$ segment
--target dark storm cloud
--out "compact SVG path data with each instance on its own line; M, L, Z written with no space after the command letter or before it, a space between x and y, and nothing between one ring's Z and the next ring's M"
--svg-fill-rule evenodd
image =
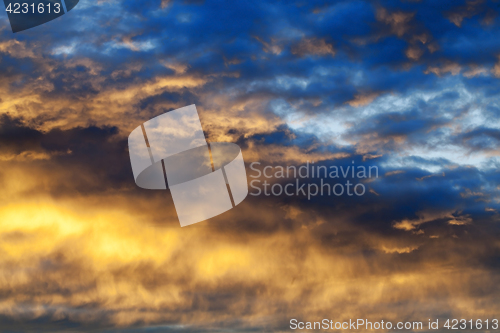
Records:
M46 153L50 159L32 162L33 166L49 172L57 165L59 180L45 189L56 195L66 195L70 192L75 193L93 193L133 186L127 148L127 142L122 138L117 138L118 131L116 127L106 127L102 128L91 126L84 128L75 128L66 130L54 129L45 133L38 131L24 124L22 119L11 118L8 114L3 114L0 123L0 138L2 142L0 153L12 155L12 163L18 163L15 157L22 157L25 152ZM87 177L92 174L92 178Z
M357 127L355 134L376 133L377 137L381 139L395 137L407 137L407 141L412 141L411 137L418 140L436 127L440 127L448 122L444 119L437 118L428 112L417 110L411 110L405 113L386 113L367 120L365 124L366 127L362 126Z
M479 150L498 151L500 147L500 130L493 128L480 127L468 132L463 133L456 138L457 141L462 141L464 145L468 147L472 150Z

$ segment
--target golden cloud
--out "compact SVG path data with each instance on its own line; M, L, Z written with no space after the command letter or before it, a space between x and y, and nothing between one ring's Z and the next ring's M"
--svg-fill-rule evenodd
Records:
M371 93L367 94L359 94L355 95L353 100L347 101L346 104L348 104L353 107L359 107L368 105L380 95L379 93Z

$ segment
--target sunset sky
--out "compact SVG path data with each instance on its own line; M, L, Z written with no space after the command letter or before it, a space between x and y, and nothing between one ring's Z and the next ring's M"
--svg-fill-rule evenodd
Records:
M289 321L293 318L304 321L366 319L377 321L423 321L452 318L499 319L500 301L500 0L268 1L82 0L72 11L46 24L13 34L5 11L0 16L0 332L290 332ZM207 221L181 228L170 192L140 189L134 182L126 139L133 129L157 115L195 103L208 142L235 142L242 150L249 177L252 173L249 164L299 166L312 161L323 166L378 166L379 178L363 180L367 192L363 196L315 197L250 195L234 209Z

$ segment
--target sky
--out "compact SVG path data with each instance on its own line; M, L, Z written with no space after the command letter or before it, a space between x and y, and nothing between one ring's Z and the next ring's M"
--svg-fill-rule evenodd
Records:
M366 319L377 321L423 321L452 318L493 319L500 311L500 149L500 1L473 0L303 1L183 1L81 0L72 11L49 23L13 34L5 11L0 19L0 332L288 332L290 318L304 321ZM133 129L157 115L195 103L208 142L234 142L241 147L250 181L252 161L264 166L302 166L312 161L321 166L377 166L380 177L363 181L367 192L362 196L250 196L234 209L208 220L181 229L169 191L149 191L135 186L126 139Z

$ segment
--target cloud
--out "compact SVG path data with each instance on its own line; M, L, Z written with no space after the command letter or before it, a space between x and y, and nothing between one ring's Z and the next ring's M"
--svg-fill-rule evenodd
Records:
M464 19L472 17L480 13L485 10L484 6L485 0L473 0L471 1L466 1L466 6L458 6L452 9L446 13L446 17L455 25L460 28Z
M495 77L499 78L500 76L500 56L497 58L499 59L497 63L496 63L491 71L494 75Z
M256 36L255 39L263 45L263 51L267 53L271 53L275 55L279 55L282 51L283 50L282 46L278 45L275 40L271 39L271 41L270 43L265 41L259 37Z
M292 46L291 50L292 54L294 54L302 57L306 55L311 55L324 56L328 55L333 56L335 55L335 51L332 45L328 43L323 39L318 39L314 38L306 39L308 38L302 40L298 43Z
M414 17L415 13L407 13L400 11L390 13L384 8L379 8L377 11L377 20L382 22L390 26L391 32L395 34L399 37L401 37L409 31L410 31L411 27L410 23Z
M402 170L394 170L396 171L391 171L386 173L385 175L386 177L399 174L406 172Z
M13 36L7 29L0 30L4 41L0 45L0 254L0 326L5 330L47 332L75 330L121 332L206 331L285 331L290 318L330 318L336 308L335 319L366 318L372 321L455 317L492 318L497 314L499 193L498 124L498 27L495 20L484 22L497 9L491 2L471 3L442 12L449 2L388 1L383 9L370 1L342 1L329 4L234 3L231 7L215 2L171 1L82 1L78 10L27 34ZM145 191L134 185L127 148L127 136L133 128L159 114L195 103L208 141L236 142L241 148L251 176L250 162L260 162L262 166L291 165L298 167L313 162L322 166L377 166L380 177L361 182L366 188L366 196L354 197L249 196L240 206L208 221L181 230L169 191ZM460 29L448 17L451 12L460 20ZM286 184L290 179L275 179L268 182ZM310 184L321 184L317 177Z
M406 51L405 53L408 58L412 60L419 60L422 55L423 55L424 51L424 50L417 46L410 46Z
M447 63L441 66L431 66L425 71L426 75L432 73L436 75L441 76L447 73L451 73L452 75L456 75L460 73L462 69L460 65L456 63L448 62Z
M412 231L416 229L423 224L442 219L447 219L448 224L452 225L461 226L472 223L472 219L468 216L462 216L458 214L454 213L446 212L435 213L425 212L420 212L416 214L420 217L416 220L404 220L396 222L393 225L394 228L406 231Z
M468 78L470 78L482 75L487 75L488 71L487 69L483 67L471 66L471 69L463 73L464 76Z
M347 102L346 103L353 107L357 107L364 106L370 104L373 100L379 96L379 94L377 93L373 93L369 94L364 94L366 95L361 94L355 95L354 99Z
M9 40L0 43L0 52L8 55L15 58L35 58L35 56L32 50L28 47L27 47L25 42L14 40Z

